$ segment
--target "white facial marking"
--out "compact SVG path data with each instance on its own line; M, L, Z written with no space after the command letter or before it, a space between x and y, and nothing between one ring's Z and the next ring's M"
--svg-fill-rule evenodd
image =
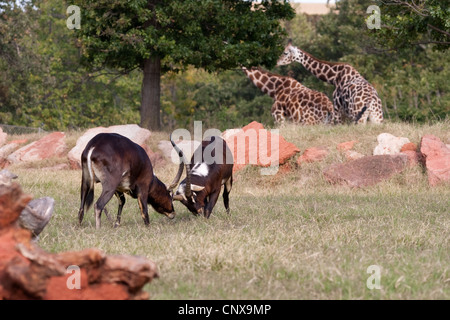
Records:
M185 182L184 182L179 185L175 194L177 195L181 195L184 199L185 200L187 201L187 199L185 195L185 186L186 186Z

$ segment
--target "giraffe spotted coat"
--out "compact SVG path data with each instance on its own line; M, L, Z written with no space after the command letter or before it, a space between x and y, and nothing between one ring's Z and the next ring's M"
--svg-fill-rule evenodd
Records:
M332 123L334 118L333 109L333 104L325 94L310 89L304 86L293 78L283 76L274 74L259 68L253 67L250 69L243 67L242 69L249 79L264 93L268 94L274 101L271 112L276 122L282 123L287 119L297 124L310 125L325 123Z
M294 61L301 63L304 67L319 79L327 82L335 86L333 97L334 111L336 116L335 119L340 123L342 115L357 123L366 123L368 119L371 123L382 123L383 119L382 106L381 101L374 87L365 79L361 75L358 71L349 64L327 62L318 59L289 43L277 63L278 66L288 64Z

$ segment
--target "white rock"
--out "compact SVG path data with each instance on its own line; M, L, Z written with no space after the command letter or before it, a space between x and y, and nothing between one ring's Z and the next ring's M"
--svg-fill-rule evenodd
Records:
M410 142L409 138L401 137L395 137L394 135L387 133L382 133L377 137L378 145L374 148L373 155L392 155L400 153L400 151L403 145Z

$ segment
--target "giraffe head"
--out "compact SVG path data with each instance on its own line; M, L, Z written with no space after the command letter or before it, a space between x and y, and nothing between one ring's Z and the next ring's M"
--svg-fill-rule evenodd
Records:
M291 40L289 40L288 44L285 48L282 54L278 60L277 62L277 66L287 65L288 64L292 63L299 54L299 50L297 50L297 48L293 46Z

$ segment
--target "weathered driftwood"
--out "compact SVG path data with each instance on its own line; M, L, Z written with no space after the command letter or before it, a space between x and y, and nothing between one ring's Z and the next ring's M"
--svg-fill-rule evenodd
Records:
M74 299L78 300L95 299L148 299L149 294L141 289L153 279L158 276L156 265L143 257L123 255L108 255L97 249L87 249L80 251L65 252L55 254L44 251L31 241L31 231L23 228L16 222L32 197L23 193L19 185L13 181L10 186L0 185L0 299Z
M35 240L50 220L51 216L52 217L54 205L54 199L49 197L45 197L38 199L34 199L29 202L25 208L21 213L19 219L19 223L22 227L31 231ZM12 183L12 180L17 178L18 176L10 171L6 169L0 171L0 185L10 187Z
M52 216L54 207L54 199L50 197L43 197L45 198L34 199L29 202L26 207L21 213L19 218L19 222L22 227L32 231L34 237L36 238L42 231L49 221Z
M0 185L3 185L10 186L12 182L12 180L18 178L18 176L10 171L6 169L4 169L0 171Z

